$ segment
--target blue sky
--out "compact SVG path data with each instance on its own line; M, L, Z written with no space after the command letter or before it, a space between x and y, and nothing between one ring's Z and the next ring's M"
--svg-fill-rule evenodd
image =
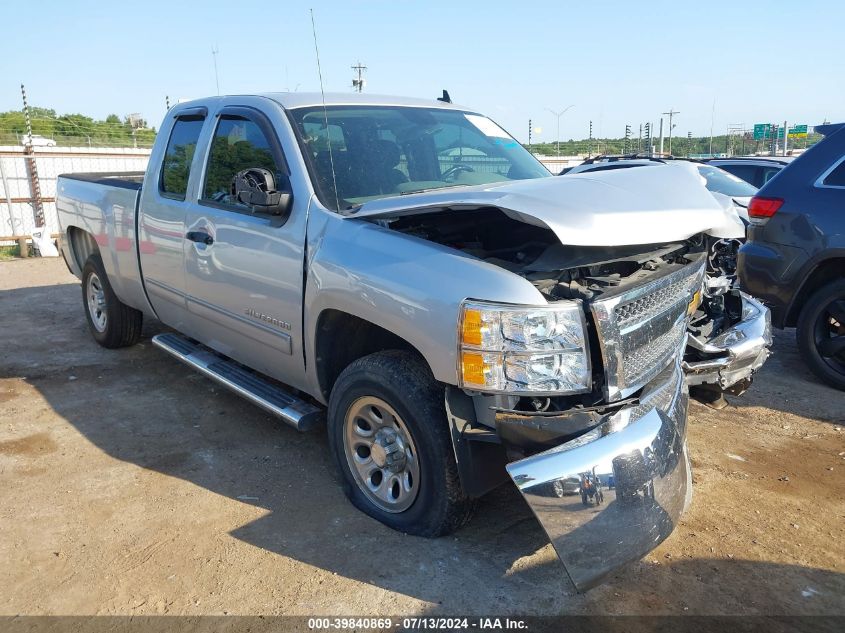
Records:
M724 133L727 124L784 121L806 123L845 119L845 36L845 4L837 1L645 1L513 2L366 0L296 2L240 0L102 2L28 0L0 7L4 33L0 41L0 110L20 109L19 84L25 82L31 104L53 107L60 113L80 112L101 118L110 113L140 112L156 126L165 112L165 98L194 98L216 93L211 48L217 46L221 93L319 90L309 11L314 8L326 91L351 91L352 64L359 60L367 65L367 92L435 98L446 87L455 101L488 114L521 140L526 139L529 117L542 129L539 140L554 141L555 117L547 112L575 104L561 119L561 139L585 138L592 119L595 136L623 136L625 123L655 122L671 107L678 111L676 135L709 135L714 97L714 133Z

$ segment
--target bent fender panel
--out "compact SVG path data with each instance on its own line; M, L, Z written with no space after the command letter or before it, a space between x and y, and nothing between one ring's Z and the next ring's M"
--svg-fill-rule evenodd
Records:
M308 265L305 305L307 359L314 358L317 319L324 309L335 309L371 322L407 341L424 357L438 381L453 385L457 384L457 338L458 316L461 302L469 298L525 305L546 305L545 299L529 282L512 273L449 248L389 230L368 222L351 221L315 208L309 228ZM308 362L308 372L313 394L320 393L314 363Z

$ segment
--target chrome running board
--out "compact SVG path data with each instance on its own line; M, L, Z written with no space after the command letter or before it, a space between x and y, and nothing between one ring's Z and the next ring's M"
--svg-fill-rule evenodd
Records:
M175 333L156 334L152 340L153 344L193 368L255 404L300 431L309 431L323 421L323 410L319 407L303 400L284 390L281 386L233 361L201 345Z

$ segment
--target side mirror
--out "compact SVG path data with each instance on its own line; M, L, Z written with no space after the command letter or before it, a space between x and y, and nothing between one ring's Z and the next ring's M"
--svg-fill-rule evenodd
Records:
M232 196L239 202L253 208L254 212L272 215L285 215L290 209L293 196L288 182L283 190L277 190L274 176L269 170L262 168L250 168L238 172L233 179L231 189Z

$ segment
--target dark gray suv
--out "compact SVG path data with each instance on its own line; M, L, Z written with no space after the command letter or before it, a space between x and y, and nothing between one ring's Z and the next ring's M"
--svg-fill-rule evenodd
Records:
M830 385L845 391L845 122L815 127L825 138L805 152L768 182L751 201L748 211L752 223L748 230L748 241L739 251L739 274L744 290L761 299L771 307L773 325L780 328L797 326L797 341L803 357L813 372Z

